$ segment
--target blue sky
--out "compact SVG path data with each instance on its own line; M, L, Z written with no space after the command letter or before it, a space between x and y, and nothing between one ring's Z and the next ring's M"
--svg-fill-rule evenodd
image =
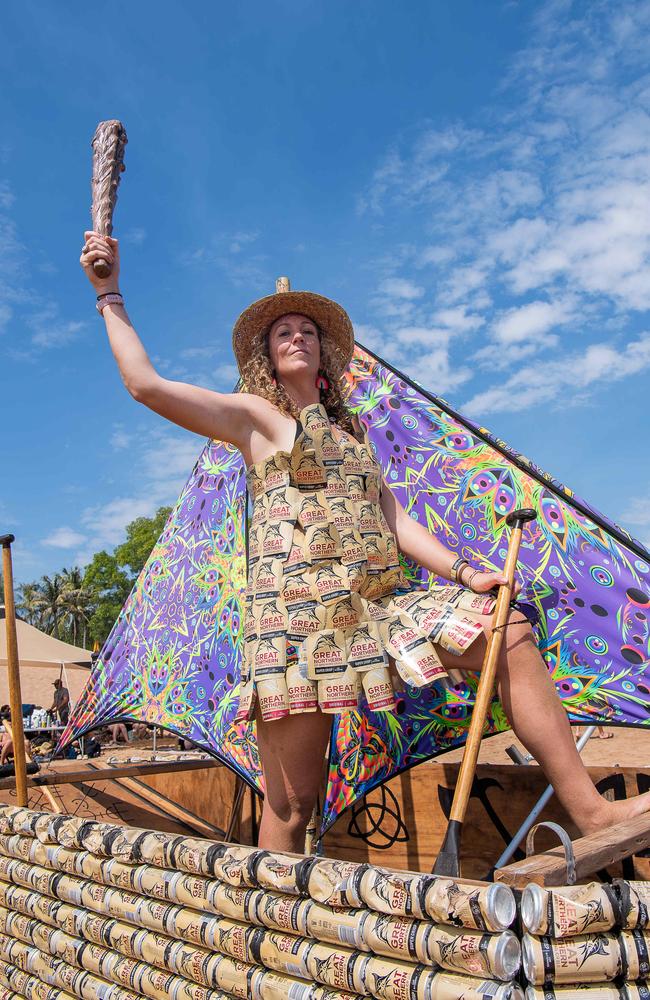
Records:
M650 543L650 475L645 431L650 369L650 122L649 1L527 3L496 0L327 1L112 3L108 9L63 0L4 0L0 14L0 354L3 442L0 529L16 533L15 574L19 583L88 560L94 551L120 543L126 522L174 501L203 443L138 406L122 387L77 257L89 216L90 140L98 119L123 119L130 137L114 225L123 256L121 285L135 325L162 373L225 390L235 382L230 337L233 319L253 299L272 290L277 274L342 301L352 316L358 338L529 456L641 538Z

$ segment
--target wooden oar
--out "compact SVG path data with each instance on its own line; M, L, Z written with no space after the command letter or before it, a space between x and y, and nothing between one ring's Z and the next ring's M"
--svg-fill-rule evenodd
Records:
M13 585L13 575L11 553L11 545L15 539L13 534L0 535L0 543L2 547L6 636L7 640L7 670L11 716L11 722L13 730L15 779L16 785L16 801L18 806L24 807L28 805L25 747L23 723L19 665Z
M503 635L513 591L515 574L523 526L527 522L535 519L537 513L531 509L518 509L508 516L506 524L512 528L504 570L507 582L499 587L490 635L478 684L477 694L454 795L445 838L433 870L434 874L455 877L460 876L460 846L463 824L470 796L485 723L494 691L497 667Z

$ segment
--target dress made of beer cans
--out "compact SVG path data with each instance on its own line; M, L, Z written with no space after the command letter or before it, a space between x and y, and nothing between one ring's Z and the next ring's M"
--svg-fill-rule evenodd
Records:
M380 507L381 470L369 445L333 426L322 404L313 404L302 410L292 451L281 451L247 469L248 492L253 504L248 541L249 571L246 598L241 691L237 722L254 718L256 698L264 721L317 710L333 714L357 708L362 691L372 711L394 711L395 699L389 656L405 684L420 687L447 676L436 649L437 645L460 656L483 630L477 616L492 612L494 599L454 585L434 585L428 590L409 590L399 563L397 544Z

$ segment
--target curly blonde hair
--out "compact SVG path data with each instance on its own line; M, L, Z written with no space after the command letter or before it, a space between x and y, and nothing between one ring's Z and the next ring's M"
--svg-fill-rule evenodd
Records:
M259 336L258 349L253 350L245 367L242 371L242 387L245 391L264 397L282 412L297 419L300 415L300 410L280 382L276 380L269 353L269 330L265 329ZM351 434L355 434L352 414L347 405L347 395L345 377L334 375L335 365L328 349L327 336L323 337L320 329L315 323L320 343L321 359L319 374L326 376L329 388L320 390L320 401L325 408L329 417L340 427Z

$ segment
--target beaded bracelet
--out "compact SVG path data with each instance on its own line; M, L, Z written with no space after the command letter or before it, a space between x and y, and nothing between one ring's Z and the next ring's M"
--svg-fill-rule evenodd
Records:
M123 296L119 293L105 293L97 298L96 308L101 315L105 307L109 304L116 304L123 305L124 301Z
M459 576L462 571L463 566L469 566L468 561L463 557L458 557L451 567L450 574L450 578L451 582L458 582Z

